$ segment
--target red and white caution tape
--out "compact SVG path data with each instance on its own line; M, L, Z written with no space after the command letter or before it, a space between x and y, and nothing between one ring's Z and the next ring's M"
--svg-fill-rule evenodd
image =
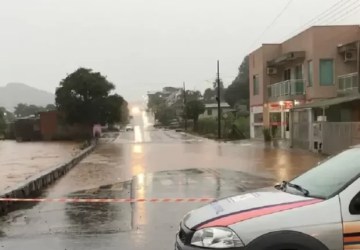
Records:
M176 202L188 203L190 202L195 203L199 202L201 203L206 202L210 202L214 200L214 198L134 198L136 199L127 198L121 199L123 198L103 199L98 199L76 198L0 198L0 202L48 202L71 203L138 203L142 202L165 203L178 203Z

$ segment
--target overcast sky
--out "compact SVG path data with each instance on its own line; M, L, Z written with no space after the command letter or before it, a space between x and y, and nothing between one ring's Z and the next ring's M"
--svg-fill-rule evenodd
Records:
M116 85L118 93L122 95L128 100L138 100L148 91L160 89L165 86L181 86L184 80L189 88L202 90L211 85L216 73L216 59L221 61L221 74L227 86L237 74L237 69L245 55L264 42L278 42L340 0L293 0L278 20L262 36L262 33L287 4L289 0L14 0L8 1L0 0L0 86L13 82L22 82L38 88L53 92L61 79L79 67L88 67L100 72ZM345 10L317 21L316 24L360 24L359 11L349 13ZM359 0L342 0L343 4L351 9L358 7ZM342 19L344 13L346 18Z

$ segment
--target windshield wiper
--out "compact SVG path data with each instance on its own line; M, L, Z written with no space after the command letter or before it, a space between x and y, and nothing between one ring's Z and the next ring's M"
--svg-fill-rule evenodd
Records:
M306 189L300 186L301 185L294 184L290 182L284 181L282 181L282 183L276 187L282 190L284 190L287 188L285 187L290 187L295 189L301 192L304 196L308 196L309 195L309 191Z

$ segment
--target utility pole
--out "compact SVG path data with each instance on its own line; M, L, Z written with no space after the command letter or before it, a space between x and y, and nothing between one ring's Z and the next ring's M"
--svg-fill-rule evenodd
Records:
M220 81L219 64L219 59L217 62L217 94L218 110L218 139L221 139L221 108L220 103L221 105L220 90Z
M183 98L184 104L184 129L186 133L187 130L187 115L186 106L187 102L186 97L186 91L185 82L183 82L183 90L184 94Z

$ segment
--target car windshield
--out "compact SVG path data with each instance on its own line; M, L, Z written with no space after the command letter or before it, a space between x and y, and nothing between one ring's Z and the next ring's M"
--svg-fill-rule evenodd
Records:
M350 183L359 176L360 172L360 163L359 159L360 153L360 148L353 148L328 159L321 163L316 167L310 170L296 178L291 181L292 184L295 184L309 191L309 196L323 198L328 198L336 194L341 191L344 187Z

